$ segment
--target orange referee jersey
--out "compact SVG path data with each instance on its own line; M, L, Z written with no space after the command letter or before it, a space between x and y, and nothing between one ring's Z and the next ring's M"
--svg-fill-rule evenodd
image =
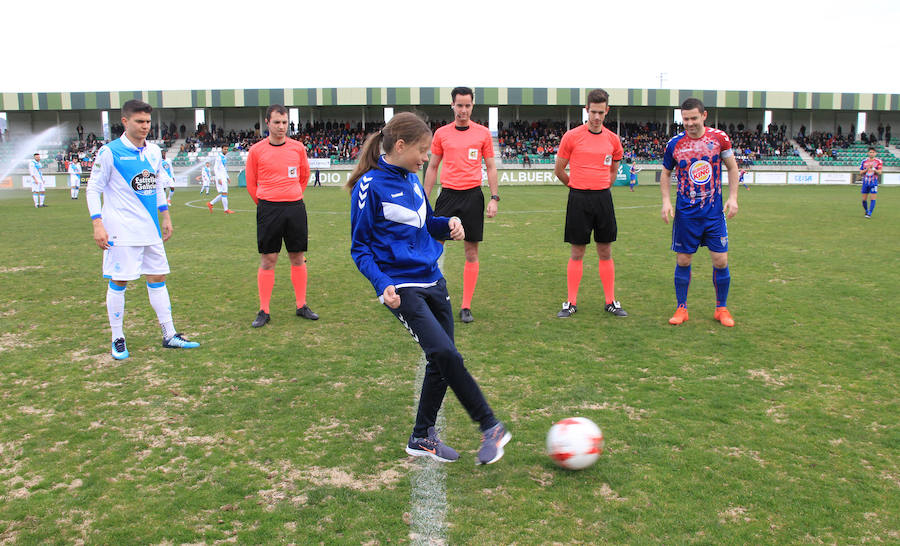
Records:
M590 133L587 123L566 132L561 140L557 156L569 160L570 175L569 188L587 190L601 190L609 188L613 184L610 169L613 162L620 161L623 157L624 151L619 138L617 134L605 127L599 134Z
M457 190L464 190L482 186L482 159L495 157L489 128L471 121L467 130L458 130L454 123L447 124L435 131L431 149L432 154L442 155L442 163L440 181L442 187Z
M300 142L289 138L281 145L272 145L267 138L251 146L247 157L245 174L248 193L256 204L261 199L266 201L283 202L298 201L302 199L309 180L310 170L305 148Z

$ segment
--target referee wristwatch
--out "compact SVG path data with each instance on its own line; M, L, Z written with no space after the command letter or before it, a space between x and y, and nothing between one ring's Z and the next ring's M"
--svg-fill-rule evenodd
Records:
M490 199L496 201L500 202L500 196L495 194L493 195L491 195Z

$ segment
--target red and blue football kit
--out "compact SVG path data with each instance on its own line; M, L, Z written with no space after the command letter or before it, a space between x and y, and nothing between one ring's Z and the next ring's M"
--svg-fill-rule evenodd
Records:
M869 159L866 159L862 162L859 170L862 172L862 188L861 193L866 194L868 193L877 194L878 185L879 181L877 172L883 168L883 161L877 158L873 158Z
M733 156L731 141L723 131L706 127L704 134L698 138L692 138L683 132L672 138L667 145L662 165L675 173L677 182L675 217L673 224L672 251L694 254L699 246L707 246L712 252L727 252L727 227L723 211L722 178L722 161Z

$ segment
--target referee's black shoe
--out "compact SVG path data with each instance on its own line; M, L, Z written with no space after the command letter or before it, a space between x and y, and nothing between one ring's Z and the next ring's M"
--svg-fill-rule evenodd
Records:
M568 302L564 302L562 305L562 309L558 312L557 317L560 318L568 318L575 314L577 310L577 306Z
M303 307L297 308L296 313L297 316L311 320L319 320L319 315L312 311L306 303Z
M259 328L265 326L270 320L270 315L261 309L252 323L251 326L255 328Z
M470 309L468 308L462 308L460 311L460 318L461 322L466 323L470 323L474 321L474 318Z
M619 317L627 317L628 313L622 308L619 301L613 301L605 306L605 311Z

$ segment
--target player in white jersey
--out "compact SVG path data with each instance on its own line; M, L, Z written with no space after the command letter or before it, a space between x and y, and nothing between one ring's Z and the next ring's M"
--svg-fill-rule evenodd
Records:
M169 181L167 187L165 189L167 193L167 204L171 206L175 191L174 181L176 180L170 162L166 158L166 151L161 149L162 167L168 177Z
M41 170L40 157L40 153L35 153L32 160L29 163L29 174L32 180L32 194L35 208L45 207L45 185Z
M124 305L127 282L145 275L150 303L156 313L163 332L163 348L194 348L200 345L186 339L174 329L170 299L165 281L169 267L163 243L171 237L173 229L163 187L168 182L159 147L145 141L151 126L151 105L137 100L128 100L122 107L122 121L125 131L122 137L101 147L95 159L86 191L95 242L103 251L103 277L110 279L106 298L109 322L112 330L112 357L119 360L129 357L123 330Z
M201 186L200 193L204 193L204 189L207 196L209 193L209 189L210 181L212 176L210 170L210 162L206 161L203 167L202 167L200 176L196 177L195 179L201 182Z
M77 160L70 160L67 171L69 175L69 183L71 198L72 199L77 201L80 187L82 170L80 164Z
M226 157L224 153L219 152L216 158L213 171L218 194L213 200L207 203L210 212L213 212L213 205L221 199L225 214L231 214L235 213L229 208L228 201L228 184L229 180L226 167Z

